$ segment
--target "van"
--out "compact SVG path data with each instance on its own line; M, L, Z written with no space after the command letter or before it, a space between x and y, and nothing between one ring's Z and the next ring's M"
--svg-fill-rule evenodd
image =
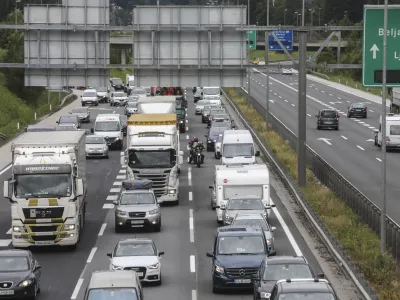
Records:
M203 98L205 97L214 96L218 96L222 95L222 91L221 91L220 87L203 87L202 92Z
M260 197L265 206L270 206L270 183L268 167L264 164L254 164L252 165L219 165L215 166L214 179L213 185L209 186L211 193L210 197L211 199L211 209L216 210L217 218L217 222L221 224L223 223L223 210L216 208L217 206L222 207L226 206L228 199L234 196L242 196L252 195ZM268 209L268 215L270 212Z
M136 272L131 270L111 270L109 271L96 271L92 273L88 286L85 292L84 300L92 300L96 299L109 300L121 299L132 300L142 300L144 299L142 287L138 276Z
M91 129L91 133L95 135L103 136L106 140L107 144L109 148L115 148L119 150L123 150L123 131L121 119L119 114L99 114L96 118L94 126L95 127Z
M221 162L223 165L234 164L256 164L256 157L260 156L260 152L255 150L254 142L252 136L248 130L226 130L224 133L221 148Z
M386 115L386 147L389 149L400 149L400 115L391 113L390 113ZM379 129L374 131L374 142L375 146L381 147L382 145L382 116L380 116L379 123Z

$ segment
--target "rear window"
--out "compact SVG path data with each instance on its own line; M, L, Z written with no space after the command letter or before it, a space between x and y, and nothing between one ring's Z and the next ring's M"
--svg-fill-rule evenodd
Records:
M400 135L400 125L391 125L390 128L390 135Z
M366 106L366 104L364 103L356 103L351 105L353 106L351 107L356 108L365 108Z
M336 111L322 111L321 113L321 117L331 118L335 118L337 115Z

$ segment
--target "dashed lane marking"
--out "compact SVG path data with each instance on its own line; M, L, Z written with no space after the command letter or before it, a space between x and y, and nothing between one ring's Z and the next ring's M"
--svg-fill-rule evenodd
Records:
M98 236L102 236L103 235L107 225L107 223L103 223L98 234Z
M0 175L1 175L11 168L12 166L12 164L9 165L5 167L5 168L0 171Z
M307 114L307 116L312 117L310 114Z
M126 179L126 175L119 175L115 178L120 180L123 179L121 180Z
M195 262L195 255L190 255L190 271L193 273L197 272L196 271Z
M282 96L277 96L281 99L282 99Z
M363 151L365 150L365 149L358 145L356 146Z
M374 129L376 128L372 126L370 127L368 128L370 129Z
M77 283L73 292L72 297L71 295L71 300L75 300L77 297L80 289L83 283L84 279L82 278L80 278Z
M294 104L290 104L294 107L296 106Z
M323 93L325 93L325 91L320 91Z
M92 248L92 249L88 257L87 262L87 263L91 263L91 261L92 261L95 254L97 250L97 247L96 247Z
M360 121L359 120L359 124L364 124L366 122Z
M334 96L331 94L329 94L329 96Z
M375 112L373 110L369 110L371 112Z
M112 188L111 190L110 188L110 193L119 193L121 190L121 188Z
M186 135L186 139L188 140L189 139L189 135Z
M194 243L194 224L193 209L189 209L189 225L190 241L192 243Z
M337 97L337 99L341 100L342 98L341 97Z
M12 240L10 239L0 239L0 247L8 247Z
M342 138L346 140L348 139L348 138L342 135L341 136Z
M370 127L370 125L365 123L364 125L363 123L363 126Z
M189 127L186 127L186 131L189 131Z
M285 99L284 101L287 102L289 101Z
M125 167L126 169L126 165L120 167L124 169Z
M114 208L114 204L109 204L107 203L103 205L103 209L113 209Z
M191 187L192 181L191 167L189 167L188 170L188 182Z
M381 162L383 161L379 158L375 158L380 162Z
M197 291L196 290L192 290L192 300L197 300Z
M189 201L193 201L193 193L191 192L189 192Z
M10 228L6 233L7 235L11 235L12 231L12 228Z
M351 101L346 101L347 103L351 103Z
M126 170L120 170L119 173L121 174L125 174L126 172Z
M106 200L109 201L114 201L118 199L118 195L110 195L108 196L107 196Z
M118 181L117 181L112 184L115 186L122 186L122 182Z

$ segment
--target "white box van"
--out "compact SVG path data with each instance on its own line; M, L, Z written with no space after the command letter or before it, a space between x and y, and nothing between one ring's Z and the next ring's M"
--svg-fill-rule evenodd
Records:
M94 128L91 129L91 132L95 135L103 136L106 140L107 144L110 148L115 148L122 151L123 145L123 136L121 120L119 114L99 114L96 118Z
M220 96L222 93L220 87L203 87L202 91L203 95L203 100L205 97L214 96Z
M400 115L392 114L394 113L390 113L386 115L386 147L389 148L393 149L395 148L400 149ZM382 122L382 116L380 116L379 123L379 130L375 130L374 133L374 140L375 146L381 147L382 145L382 130L381 126Z
M217 220L220 224L223 221L221 209L216 208L216 206L225 206L230 197L244 195L242 196L255 195L260 197L264 205L270 205L270 187L269 170L265 164L254 164L252 165L221 165L215 166L214 183L209 187L211 191L211 205L212 209L216 209Z
M256 159L260 154L260 152L255 150L254 142L251 133L247 130L226 130L223 134L221 149L221 162L223 165L236 164L256 164Z

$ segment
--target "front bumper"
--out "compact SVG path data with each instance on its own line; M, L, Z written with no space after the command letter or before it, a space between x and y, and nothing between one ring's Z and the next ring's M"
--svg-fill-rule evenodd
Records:
M227 277L225 274L222 274L214 271L213 276L213 285L218 288L229 289L253 289L253 283L251 279L247 278L235 278L235 279ZM241 283L234 282L238 280L246 281Z
M97 99L95 100L83 100L81 101L82 105L95 104L96 106L99 102Z
M179 195L176 191L174 194L167 194L159 196L159 197L157 198L163 202L175 202L179 200Z
M71 231L47 232L34 232L22 233L12 232L12 246L19 248L26 248L34 246L69 246L77 244L78 240L78 235L76 229Z
M90 121L90 116L88 116L84 118L80 117L79 120L81 123L89 123Z
M125 216L117 215L115 212L115 225L120 227L131 228L148 228L155 227L159 226L159 225L161 221L161 213L156 214L152 215L148 215L146 212L146 216L143 218L135 218L129 217L129 215Z
M139 276L140 281L143 282L149 282L147 283L155 282L159 281L161 278L161 268L159 264L159 266L157 269L153 269L146 267L125 267L124 270L133 270L137 272Z
M1 289L0 292L0 299L31 299L35 294L34 285L33 283L30 285L25 287L23 286L19 286L13 287L9 289Z
M86 150L86 157L107 157L108 155L108 150L104 151L90 151Z
M367 116L367 112L355 111L350 111L352 112L348 112L348 115L352 116L365 117Z

